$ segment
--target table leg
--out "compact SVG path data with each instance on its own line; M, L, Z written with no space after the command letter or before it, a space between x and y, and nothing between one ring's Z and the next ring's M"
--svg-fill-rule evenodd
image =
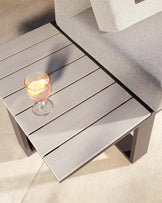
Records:
M150 117L140 124L137 128L133 130L133 135L130 133L128 134L123 138L115 144L122 153L133 163L143 156L146 152L147 152L151 135L153 125L155 116L155 114L152 114Z
M141 157L147 152L151 135L152 131L153 124L154 122L155 114L153 113L150 117L143 122L142 122L140 126L134 130L134 133L132 143L130 157L130 161L133 163L139 159Z
M33 152L35 150L33 146L23 131L17 123L14 118L8 110L7 109L12 125L16 135L16 137L20 145L27 156L30 156Z

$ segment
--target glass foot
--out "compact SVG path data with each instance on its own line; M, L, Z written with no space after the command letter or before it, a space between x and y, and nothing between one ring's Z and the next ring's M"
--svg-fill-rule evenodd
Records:
M35 103L33 106L32 110L34 114L39 116L43 116L47 115L51 113L53 108L53 103L49 100L45 100L47 101L39 102Z

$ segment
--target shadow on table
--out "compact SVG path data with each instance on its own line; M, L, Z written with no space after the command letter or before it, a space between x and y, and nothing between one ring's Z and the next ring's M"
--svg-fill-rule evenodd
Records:
M54 83L62 77L64 70L63 66L67 65L68 61L68 52L66 55L65 53L63 57L61 54L53 54L49 57L49 61L47 66L46 68L46 72L50 77L50 82L52 89L55 87Z

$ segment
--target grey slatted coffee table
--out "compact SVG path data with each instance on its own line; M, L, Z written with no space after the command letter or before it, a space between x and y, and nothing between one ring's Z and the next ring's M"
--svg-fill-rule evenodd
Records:
M129 151L129 159L133 162L146 153L151 132L153 115L137 101L111 78L99 67L86 56L51 24L47 24L11 41L6 44L0 46L0 95L7 108L18 139L21 145L29 156L33 145L55 175L59 181L61 181L81 166L90 160L105 149L113 144L117 143L117 145L122 151L124 144L129 140L132 142L127 147L127 154ZM45 117L37 116L32 113L32 106L33 102L29 99L24 86L24 79L26 75L36 71L45 72L50 75L52 88L50 98L54 105L53 112ZM129 134L134 129L134 136Z

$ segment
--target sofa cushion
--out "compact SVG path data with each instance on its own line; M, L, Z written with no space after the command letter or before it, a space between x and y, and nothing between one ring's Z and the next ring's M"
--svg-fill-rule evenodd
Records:
M90 6L91 8L90 0L59 0L55 0L55 6L56 8L58 4L57 2L59 1L59 7L55 9L59 12L59 13L65 16L72 16L76 15L85 10L89 8Z
M57 23L62 29L66 33L101 64L116 77L126 86L132 91L140 98L149 106L156 111L162 109L162 59L161 55L162 51L162 42L161 38L162 34L162 28L161 24L162 20L162 13L157 14L120 32L110 33L104 33L99 30L93 14L92 9L89 9L79 15L75 16L71 18L66 18L61 15L57 15L56 18Z
M138 1L132 0L121 0L90 0L92 5L93 10L98 26L101 31L111 32L120 31L134 24L161 11L162 11L162 0L145 0L138 2L140 3L134 3Z

